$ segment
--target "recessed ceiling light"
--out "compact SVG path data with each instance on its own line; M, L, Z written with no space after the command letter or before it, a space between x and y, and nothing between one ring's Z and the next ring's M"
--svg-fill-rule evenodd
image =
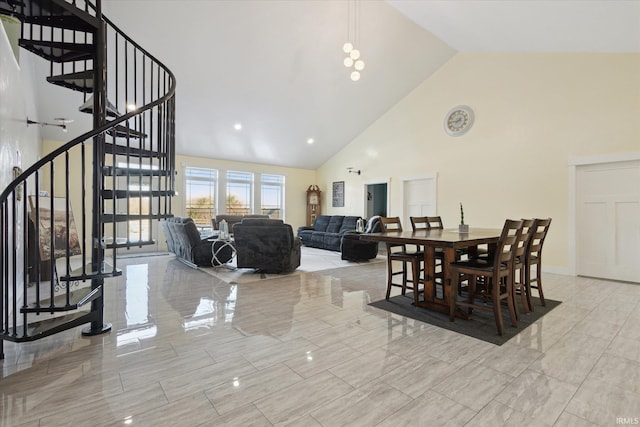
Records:
M129 112L135 111L137 108L137 106L133 103L128 103L126 106L126 111Z
M307 138L307 143L309 144L313 144L315 142L313 138L309 138L308 140Z
M238 122L234 124L234 129L239 131L240 130L242 129L242 124Z

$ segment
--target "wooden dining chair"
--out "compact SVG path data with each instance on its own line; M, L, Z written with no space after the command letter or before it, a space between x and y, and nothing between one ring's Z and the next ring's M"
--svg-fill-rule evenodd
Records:
M545 219L535 219L535 228L533 234L529 242L528 248L526 252L524 272L525 270L525 276L524 280L527 291L529 306L533 312L533 307L531 295L531 289L536 289L542 306L546 305L543 292L541 277L541 257L543 244L551 223L551 218ZM532 268L535 268L535 276L531 276Z
M401 244L387 243L387 283L386 300L390 298L391 287L400 287L402 295L405 295L407 289L413 290L414 294L414 301L418 302L420 275L424 259L424 252L420 251L409 251L406 244ZM402 225L399 217L381 217L381 221L383 232L402 232ZM402 263L402 269L398 271L393 270L393 261ZM394 283L394 276L401 276L402 280L401 283ZM411 278L408 278L408 265L411 265Z
M450 309L450 320L454 322L456 309L460 307L466 307L470 315L474 309L493 311L496 324L499 335L504 335L504 329L501 308L501 302L505 300L508 307L512 326L517 327L517 322L513 294L513 272L516 253L516 248L522 232L523 220L506 220L497 244L495 255L491 257L479 257L450 263L451 270ZM466 299L455 297L460 284L461 275L468 277L468 286ZM476 292L476 286L478 282L478 277L485 277L485 292ZM482 299L481 303L475 302Z
M525 314L531 311L531 306L529 293L531 293L526 284L526 258L529 245L534 233L536 220L532 219L523 219L522 231L518 240L516 243L514 264L513 271L513 290L514 308L516 313L516 317L519 321L520 317L517 301L517 296L520 295L521 301L523 308Z

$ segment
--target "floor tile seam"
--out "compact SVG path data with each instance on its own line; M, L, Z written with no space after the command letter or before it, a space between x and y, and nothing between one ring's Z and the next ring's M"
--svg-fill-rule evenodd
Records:
M554 421L552 425L556 425L556 424L562 415L563 412L565 412L580 389L589 376L588 373L584 378L571 394L571 396L567 400L559 414ZM532 370L530 371L536 372L540 375L554 379L570 386L575 386L576 384L569 383L558 378L556 378L543 372L539 372ZM596 364L591 367L592 371ZM574 415L576 414L571 414Z
M598 360L593 366L581 384L581 385L588 379L599 381L613 387L621 392L621 394L630 393L638 396L638 401L640 401L640 391L636 392L637 391L627 390L622 388L618 385L607 382L595 377L589 378L591 374L600 361L605 355L604 352L598 359ZM640 372L640 363L633 361L631 361L633 364L638 365L639 370L636 372ZM616 355L612 355L615 357L622 358L626 360L626 358ZM611 356L608 353L607 356Z
M379 378L375 378L357 387L351 385L341 378L330 372L334 376L347 384L353 389L343 395L326 402L320 407L318 407L310 411L308 414L322 425L325 426L317 418L313 416L313 412L315 412L345 397L345 396L358 391L361 391L364 387L376 382L382 385L390 387L404 396L408 399L407 403L403 407L413 402L414 400L413 398L395 387L391 386L385 382L380 380ZM357 402L369 400L367 393L363 393L363 396Z
M356 388L341 378L326 369L313 375L309 377L303 377L303 382L308 381L317 376L322 374L327 373L333 377L337 380L342 382L350 388L350 390L338 396L334 396L334 398L316 406L315 406L302 414L295 420L300 419L325 406L342 398L348 394L356 390ZM286 386L277 393L281 393L291 388L300 385L297 381L296 383ZM266 398L270 396L264 396L252 402L253 405L259 410L260 410L256 402L257 402ZM264 412L260 411L270 423L275 424ZM300 374L291 368L297 375L301 376Z
M465 405L457 401L457 403L466 408L474 412L475 412L474 416L469 419L464 425L465 426L472 422L475 418L479 416L483 410L494 402L505 406L511 410L523 415L527 416L526 414L503 403L496 399L497 395L493 398L483 406L480 410L476 410ZM444 396L450 399L448 396Z
M532 367L531 366L524 371L523 374L528 370L536 373L553 379L561 382L567 384L580 387L588 377L588 376L596 365L602 356L602 354L598 355L592 355L597 357L596 359L586 375L581 379L579 383L570 382L565 379L552 375L542 370L539 371ZM546 353L542 355L539 357L543 357Z
M167 373L168 368L165 366L159 366L169 361L158 362L158 368L152 371L143 373L140 370L141 366L131 368L123 371L119 369L116 371L121 375L129 375L133 377L139 377L143 378L147 377L151 375L163 374ZM203 353L207 355L211 361L211 363L180 372L172 375L173 376L179 375L183 375L205 367L209 366L213 364L219 363L204 349ZM182 356L176 355L175 359L170 360L171 362L175 361L179 363ZM121 380L124 385L124 381L121 376ZM143 363L141 367L146 367Z
M627 393L637 396L636 402L640 401L640 394L630 391L620 389L620 388L596 378L586 378L580 386L568 401L563 411L582 419L584 419L588 422L595 424L595 422L587 418L585 418L571 411L570 406L571 403L583 385L587 380L595 381L603 384L613 388L614 390L614 395L619 398L621 397L625 397L624 394ZM617 391L622 391L619 395Z

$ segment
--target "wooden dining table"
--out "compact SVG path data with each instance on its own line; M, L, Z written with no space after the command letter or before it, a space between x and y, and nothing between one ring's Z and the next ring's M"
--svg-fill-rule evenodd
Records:
M451 289L450 282L452 278L450 263L456 261L459 253L463 250L472 256L476 253L479 245L488 245L489 252L495 249L501 233L501 229L480 228L470 228L468 232L460 232L456 229L422 229L414 231L371 233L364 233L359 236L361 240L382 242L396 244L417 245L424 248L424 292L414 292L414 302L416 306L449 313L449 304L452 298L456 298L455 294L451 296ZM440 272L436 272L436 250L442 250L443 254L442 268ZM468 318L468 314L461 310L456 310L456 317ZM443 290L438 294L437 287L439 282Z

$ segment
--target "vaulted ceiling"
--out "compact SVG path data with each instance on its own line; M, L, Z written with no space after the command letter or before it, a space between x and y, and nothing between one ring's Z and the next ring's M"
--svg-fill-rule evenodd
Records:
M104 13L130 36L168 66L178 78L176 138L178 154L314 169L321 165L439 68L458 52L640 52L640 2L608 0L457 1L253 0L236 1L168 0L103 0ZM91 119L76 110L82 102L81 95L46 84L45 77L49 67L39 60L35 72L40 120L51 121L55 116L75 119L68 136L78 135L90 128ZM347 38L354 40L366 64L359 82L351 81L341 48ZM45 128L45 139L64 139L56 128ZM236 123L242 123L242 130L233 129Z

